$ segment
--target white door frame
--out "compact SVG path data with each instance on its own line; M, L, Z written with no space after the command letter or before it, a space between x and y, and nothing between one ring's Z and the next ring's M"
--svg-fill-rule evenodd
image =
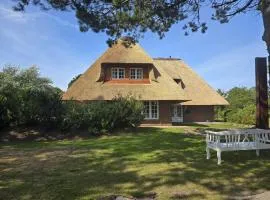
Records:
M183 106L180 104L175 104L171 106L173 106L172 113L172 117L171 115L172 119L172 122L180 123L183 122L183 117L184 119L183 113L184 115Z

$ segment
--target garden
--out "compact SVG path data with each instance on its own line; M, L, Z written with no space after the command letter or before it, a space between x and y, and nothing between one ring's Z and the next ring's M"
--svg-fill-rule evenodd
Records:
M256 157L255 151L223 152L223 164L218 167L214 154L210 160L206 160L205 145L205 131L252 127L255 116L255 112L252 106L255 99L253 89L241 88L235 88L228 92L223 94L231 103L230 107L216 109L217 118L223 122L200 124L183 124L179 126L167 128L148 128L139 126L143 119L141 103L131 96L123 97L119 95L110 103L100 102L91 103L65 102L61 101L62 90L52 86L52 82L48 79L40 76L36 67L22 70L14 67L6 67L0 74L0 121L1 125L0 164L0 199L101 199L105 200L114 199L118 196L133 199L224 199L249 198L266 191L270 189L270 163L269 150L262 150L260 157ZM244 116L247 125L243 125L244 121L237 122L239 113ZM249 108L242 104L249 103Z
M224 152L223 157L224 161L221 166L217 166L215 154L210 160L206 160L204 130L209 129L239 128L243 126L222 123L213 125L197 125L172 128L139 128L135 131L118 131L111 135L98 137L78 138L52 141L28 142L18 142L2 143L0 147L0 199L111 199L116 195L127 197L157 199L227 199L246 198L270 189L270 163L269 150L262 151L260 157L256 156L255 151Z

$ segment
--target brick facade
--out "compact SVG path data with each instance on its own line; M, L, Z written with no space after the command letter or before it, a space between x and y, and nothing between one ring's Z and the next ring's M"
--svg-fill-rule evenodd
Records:
M185 109L184 116L184 122L201 122L214 121L214 106L210 106L212 105L208 106L185 106L184 111Z
M144 119L143 124L154 124L163 125L167 125L171 124L171 105L177 102L171 101L159 101L159 119L149 120L145 120Z
M184 123L187 122L201 122L214 121L214 106L185 106L183 107L184 117ZM172 105L178 102L173 101L159 101L159 119L153 120L145 120L144 119L143 124L148 124L167 125L171 125L172 123Z

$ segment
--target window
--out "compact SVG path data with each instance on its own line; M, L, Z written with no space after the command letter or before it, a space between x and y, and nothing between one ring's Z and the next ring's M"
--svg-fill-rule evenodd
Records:
M130 79L143 79L143 69L141 68L131 68L130 71Z
M125 77L125 69L123 68L112 68L111 75L112 75L112 79L124 79Z
M144 104L144 113L145 119L158 119L159 117L159 108L158 101L145 101Z

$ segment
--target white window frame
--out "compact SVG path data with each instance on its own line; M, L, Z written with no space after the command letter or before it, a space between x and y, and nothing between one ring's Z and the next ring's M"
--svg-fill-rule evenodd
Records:
M130 79L135 80L142 80L143 78L143 68L130 68ZM135 70L135 78L132 78L131 73L132 70ZM138 77L138 71L141 71L141 77Z
M145 117L146 120L158 120L159 118L159 101L145 101L143 102L145 106L145 103L148 103L149 109L149 117ZM152 102L155 102L157 106L157 116L155 117L153 117L152 108Z
M116 80L120 79L124 79L125 77L125 68L117 67L112 67L111 70L111 79ZM124 74L123 72L123 78L121 77L120 76L120 70L123 70ZM116 70L116 77L113 77L114 70Z

